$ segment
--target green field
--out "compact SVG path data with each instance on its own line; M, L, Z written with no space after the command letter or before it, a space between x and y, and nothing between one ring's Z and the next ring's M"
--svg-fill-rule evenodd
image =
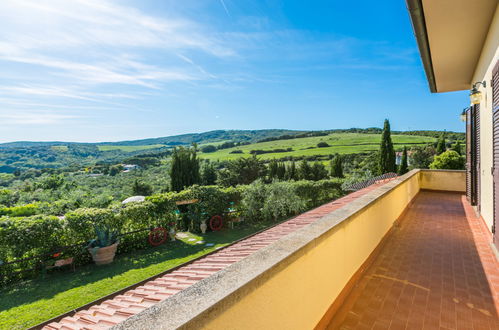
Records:
M249 156L251 150L267 150L292 148L294 151L286 152L262 154L258 156L263 159L268 159L279 158L289 156L301 156L328 155L337 153L342 154L359 153L373 151L378 149L382 134L339 133L333 133L326 136L312 137L256 143L248 145L226 149L219 150L213 153L204 153L200 155L201 158L213 160L222 160L235 159L240 157ZM404 135L392 135L392 139L396 150L402 149L403 145L412 146L419 144L422 145L436 141L436 139L431 137ZM317 148L318 142L325 142L330 145L329 147ZM236 150L242 150L243 154L231 154L230 152Z
M131 152L143 150L154 149L159 148L167 146L163 144L153 144L151 145L142 145L134 146L114 145L99 145L98 147L99 151L108 151L119 150L125 152Z

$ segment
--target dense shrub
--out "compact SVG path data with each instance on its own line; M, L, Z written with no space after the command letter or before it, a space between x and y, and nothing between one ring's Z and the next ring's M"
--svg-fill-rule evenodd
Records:
M25 204L27 205L18 206L6 207L0 208L0 216L5 215L13 217L16 217L31 216L36 214L39 213L39 205L37 204Z
M41 262L53 253L62 251L65 257L74 257L77 265L91 262L90 255L84 248L86 242L94 237L94 225L106 225L121 233L118 254L148 247L147 238L150 229L159 226L167 227L174 226L180 229L182 225L178 215L176 202L195 199L200 201L185 208L188 212L186 218L189 223L183 225L185 229L199 231L199 222L214 215L225 214L230 208L239 211L250 221L276 221L341 196L340 180L276 182L265 184L260 180L250 185L224 188L216 186L193 186L178 193L171 192L152 195L143 202L134 202L123 205L117 204L108 208L82 208L69 212L63 217L37 215L28 217L0 217L0 264L22 258L44 255L28 261L0 267L0 283L14 272L25 269L39 268Z
M264 184L260 179L252 184L245 187L242 193L241 210L244 216L251 221L266 220L274 220L298 213L308 208L314 207L339 197L343 194L341 187L341 180L302 181L290 182L275 182L271 184Z
M464 169L465 159L455 151L451 150L448 150L434 157L434 161L429 165L430 169L452 169L459 170Z
M94 235L94 224L104 224L121 231L124 222L116 216L112 209L88 208L81 208L66 214L65 219L66 225L68 229L69 237L68 245L84 242L90 240Z
M317 145L317 147L322 148L331 146L327 143L325 142L319 142Z
M306 206L305 200L300 198L299 197L296 192L296 188L294 184L289 182L276 182L266 186L266 195L262 210L262 215L265 220L273 220L275 221L290 216L295 215L305 210Z
M65 237L64 221L54 216L36 216L27 218L4 218L0 223L0 246L2 246L3 256L6 260L34 255L41 253L48 252L61 245Z
M211 153L217 151L217 147L213 145L208 145L201 147L201 151L204 153Z

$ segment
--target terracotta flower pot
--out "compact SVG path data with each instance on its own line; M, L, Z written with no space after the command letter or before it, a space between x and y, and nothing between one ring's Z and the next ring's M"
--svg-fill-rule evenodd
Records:
M90 248L88 249L96 265L102 265L111 263L114 259L116 252L118 244L118 241L114 244L106 247L96 248Z

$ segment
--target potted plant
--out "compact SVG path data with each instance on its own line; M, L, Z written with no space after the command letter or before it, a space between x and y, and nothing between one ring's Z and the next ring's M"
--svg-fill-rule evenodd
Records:
M119 241L118 239L119 233L117 230L113 230L107 225L94 225L95 233L97 238L92 240L88 242L87 248L91 255L96 265L100 265L107 264L111 263L114 259Z

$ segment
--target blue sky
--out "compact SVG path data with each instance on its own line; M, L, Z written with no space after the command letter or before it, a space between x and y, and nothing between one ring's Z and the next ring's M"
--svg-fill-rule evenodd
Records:
M18 0L0 2L0 141L28 140L109 141L155 137L217 129L248 129L281 128L306 130L382 126L383 118L389 118L393 129L442 129L462 131L464 127L457 117L468 102L467 91L432 95L428 89L404 0L371 1L233 0L144 0L138 1L84 0Z

